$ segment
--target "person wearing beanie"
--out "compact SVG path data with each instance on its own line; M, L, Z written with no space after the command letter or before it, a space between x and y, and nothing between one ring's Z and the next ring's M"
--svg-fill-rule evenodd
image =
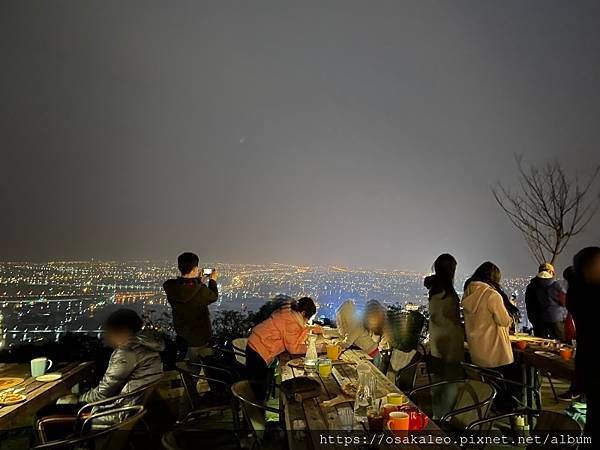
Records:
M548 263L544 263L539 266L537 275L532 279L526 289L525 300L528 317L533 327L534 335L538 337L557 339L563 341L565 340L565 321L567 314L567 310L565 306L565 293L561 286L555 279L555 271L554 266Z

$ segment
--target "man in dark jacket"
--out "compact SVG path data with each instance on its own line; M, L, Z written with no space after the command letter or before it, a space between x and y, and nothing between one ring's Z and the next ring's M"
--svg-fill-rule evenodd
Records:
M535 336L563 340L565 339L565 335L564 324L567 313L565 306L565 295L564 291L558 282L554 279L554 268L551 264L545 263L540 266L538 273L530 282L526 289L525 300L528 317L533 326Z
M181 273L178 278L167 280L163 285L169 303L172 309L173 323L178 337L187 347L186 357L191 361L199 361L212 353L209 346L212 335L211 321L208 306L216 301L218 297L217 279L218 275L214 269L208 277L201 277L198 255L187 252L178 256L178 267Z

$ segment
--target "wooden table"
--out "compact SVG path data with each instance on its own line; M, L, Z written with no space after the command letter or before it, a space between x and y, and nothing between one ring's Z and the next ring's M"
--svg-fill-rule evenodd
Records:
M363 362L370 364L371 371L377 382L377 399L381 398L392 392L401 392L389 379L370 362L371 358L360 350L347 350L342 356L342 360L349 362L350 364L333 365L332 374L329 378L322 378L316 374L311 376L321 383L321 395L318 401L311 399L301 402L289 402L282 396L289 447L291 450L302 449L311 449L323 447L318 438L318 433L310 433L314 431L339 431L343 429L339 420L338 410L342 408L353 408L353 403L347 403L329 408L323 408L320 402L331 399L342 393L340 386L345 380L357 380L356 363ZM305 376L305 370L298 368L286 365L290 358L289 354L280 358L281 381L300 376ZM430 420L425 430L438 434L443 434L434 422ZM354 423L355 430L366 431L366 424ZM306 428L302 431L298 425L303 422ZM337 448L334 444L326 447Z
M27 399L23 402L15 405L0 407L0 431L5 431L10 429L28 425L27 420L43 407L53 403L60 397L71 392L72 387L92 374L93 362L76 362L74 363L60 363L53 367L53 371L62 372L62 378L56 381L47 383L36 381L30 374L30 364L0 364L0 377L18 377L26 380L19 385L15 386L15 389L25 388L18 393L27 395Z

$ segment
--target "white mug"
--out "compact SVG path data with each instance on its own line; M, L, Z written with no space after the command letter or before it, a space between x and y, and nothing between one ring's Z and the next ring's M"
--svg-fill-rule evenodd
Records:
M38 377L45 374L47 370L51 369L53 362L45 357L40 357L38 358L32 359L30 363L31 367L31 374L33 378Z

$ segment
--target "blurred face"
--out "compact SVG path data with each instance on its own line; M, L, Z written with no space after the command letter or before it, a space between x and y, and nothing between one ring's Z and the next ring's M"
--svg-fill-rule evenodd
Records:
M383 328L384 321L385 317L382 311L375 311L370 313L367 317L366 323L369 330L379 330Z
M112 348L116 348L127 343L133 334L128 330L106 330L104 337L105 341L108 346Z

